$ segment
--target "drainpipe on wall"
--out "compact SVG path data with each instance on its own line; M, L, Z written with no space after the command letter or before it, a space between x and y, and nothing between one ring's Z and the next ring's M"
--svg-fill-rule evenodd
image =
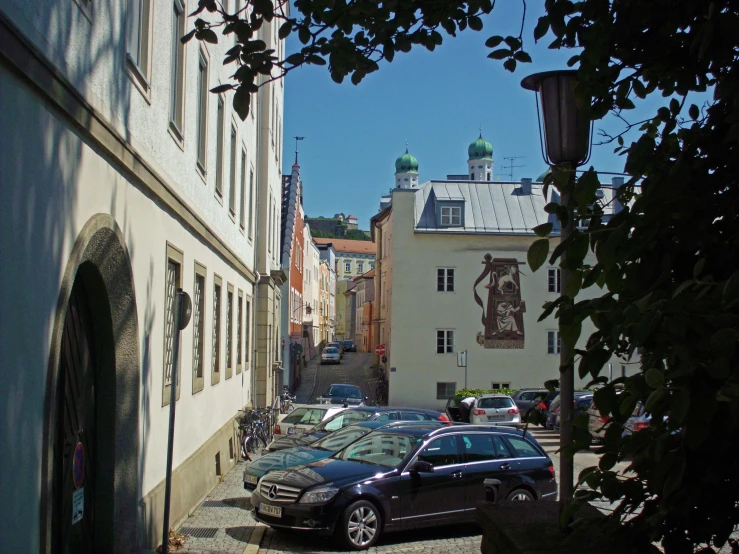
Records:
M253 340L252 371L252 407L257 408L257 378L258 344L257 338L258 334L258 307L259 285L260 276L259 271L259 240L260 236L259 229L259 211L260 205L259 182L261 175L262 119L261 108L264 89L260 86L257 96L257 104L259 108L256 112L256 116L255 120L257 128L257 133L256 142L257 146L256 167L257 181L255 184L255 206L251 207L254 215L254 271L256 275L256 281L254 286L254 290L252 312L252 325L251 329ZM263 76L259 80L261 81L265 80ZM264 32L260 31L260 38ZM251 107L256 110L256 105Z

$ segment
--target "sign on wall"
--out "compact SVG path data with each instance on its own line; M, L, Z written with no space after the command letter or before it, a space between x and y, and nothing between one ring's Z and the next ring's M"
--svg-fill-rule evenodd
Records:
M482 323L484 331L477 333L477 342L485 348L496 349L523 349L525 337L523 315L525 311L525 301L522 302L519 265L525 265L514 258L494 258L489 254L485 254L483 263L484 269L473 285L473 289L475 301L482 309ZM478 294L478 286L482 295Z

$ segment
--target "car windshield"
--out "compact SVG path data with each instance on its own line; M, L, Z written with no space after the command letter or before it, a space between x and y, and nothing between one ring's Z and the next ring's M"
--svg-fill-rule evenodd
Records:
M361 399L362 397L361 391L356 387L348 385L332 385L329 390L327 395L332 397L353 398L357 398Z
M353 341L349 340L345 341L344 340L344 345L347 346L353 346Z
M326 348L325 352L330 354L334 354L338 353L338 349L334 347L328 347L330 348Z
M413 451L422 438L409 435L376 433L372 433L366 437L345 448L337 457L342 460L364 463L389 467L396 467Z
M513 406L513 400L507 397L485 397L479 399L477 403L477 407L482 409L487 408L491 409L502 408L508 408Z
M309 424L314 425L320 423L328 409L316 408L297 407L279 423L288 424Z
M313 447L335 452L341 450L373 430L367 427L359 427L355 425L350 425L331 433L313 444Z
M331 432L345 427L351 424L366 420L373 414L369 411L362 411L344 410L325 420L314 428L314 431L323 432Z

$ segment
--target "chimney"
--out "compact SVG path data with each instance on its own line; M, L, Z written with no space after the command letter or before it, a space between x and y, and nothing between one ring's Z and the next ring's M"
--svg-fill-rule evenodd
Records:
M530 178L522 178L521 181L521 193L523 194L530 195L532 192L532 179Z
M622 211L623 207L617 198L617 194L619 189L624 183L624 177L612 177L613 201L613 213L614 215Z

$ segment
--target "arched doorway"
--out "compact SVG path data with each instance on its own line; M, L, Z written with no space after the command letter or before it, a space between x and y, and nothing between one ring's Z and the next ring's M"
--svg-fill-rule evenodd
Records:
M63 278L52 339L47 386L45 455L42 486L41 553L83 554L90 552L129 552L137 550L137 530L140 471L139 444L140 379L137 312L130 258L120 229L110 215L98 214L88 221L75 243Z
M80 267L70 296L64 320L58 378L55 455L53 474L53 516L52 523L53 551L62 554L85 554L97 551L102 530L96 528L96 509L106 509L97 505L96 473L98 473L97 446L106 439L98 434L100 418L97 411L101 408L97 396L101 386L100 365L100 350L111 346L108 339L111 331L99 328L109 322L109 317L97 318L90 303L96 287L102 287L102 282L88 262Z

